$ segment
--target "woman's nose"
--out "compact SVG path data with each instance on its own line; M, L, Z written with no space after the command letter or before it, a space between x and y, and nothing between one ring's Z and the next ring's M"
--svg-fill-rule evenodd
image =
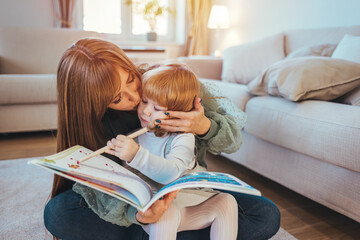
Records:
M140 95L138 91L127 91L126 94L127 92L127 96L130 102L132 102L137 106L140 102Z

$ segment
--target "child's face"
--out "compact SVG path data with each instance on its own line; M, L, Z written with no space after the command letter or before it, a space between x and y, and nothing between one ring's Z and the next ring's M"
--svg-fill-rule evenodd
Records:
M161 118L163 115L163 111L169 110L165 107L163 107L157 104L156 102L149 99L145 96L143 96L137 110L138 116L140 120L142 128L143 127L147 127L150 122L152 126L155 121L155 120Z

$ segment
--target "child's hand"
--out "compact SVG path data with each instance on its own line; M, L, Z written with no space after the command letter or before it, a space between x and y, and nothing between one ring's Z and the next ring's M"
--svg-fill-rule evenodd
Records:
M131 162L139 149L139 146L133 139L123 135L118 135L117 137L112 139L112 140L107 142L107 146L111 148L112 149L105 152L116 156L122 160L129 162Z

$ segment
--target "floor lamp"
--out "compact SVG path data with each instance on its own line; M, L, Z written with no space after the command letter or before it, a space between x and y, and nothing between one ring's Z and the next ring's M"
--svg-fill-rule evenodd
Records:
M219 45L220 29L224 29L229 28L229 13L227 7L224 5L213 5L211 10L210 15L208 22L208 28L211 29L216 29L215 37L216 43L217 46ZM213 54L213 55L218 57L221 56L221 52L218 47L216 49Z

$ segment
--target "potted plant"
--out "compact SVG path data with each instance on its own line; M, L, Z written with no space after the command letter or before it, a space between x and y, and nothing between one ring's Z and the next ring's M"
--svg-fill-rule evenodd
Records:
M147 40L150 41L156 41L157 39L156 27L157 25L157 18L164 15L167 12L172 15L174 15L175 11L168 7L161 4L161 0L157 0L135 1L129 0L125 3L130 4L132 4L135 8L138 13L142 14L144 19L148 22L150 30L151 31L147 33Z

